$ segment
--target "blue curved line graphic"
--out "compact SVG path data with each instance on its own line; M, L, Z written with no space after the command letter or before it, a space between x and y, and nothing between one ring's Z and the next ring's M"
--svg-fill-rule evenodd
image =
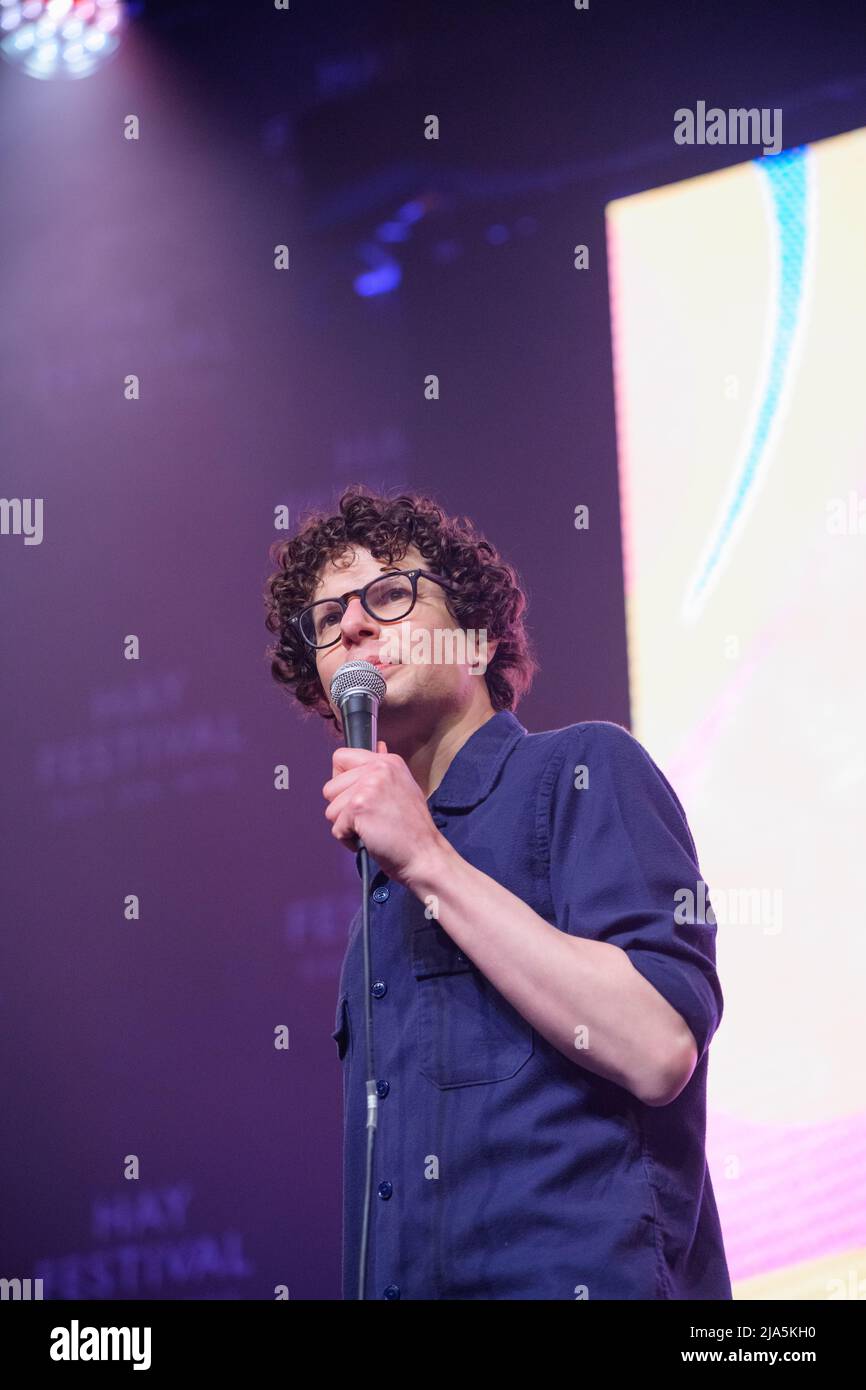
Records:
M766 456L767 441L780 403L803 299L807 245L807 218L809 183L808 147L804 146L753 161L756 169L767 181L772 204L775 253L778 261L777 292L772 343L765 388L756 416L752 436L744 457L731 499L715 530L715 534L699 573L691 583L685 605L686 612L696 608L721 560Z

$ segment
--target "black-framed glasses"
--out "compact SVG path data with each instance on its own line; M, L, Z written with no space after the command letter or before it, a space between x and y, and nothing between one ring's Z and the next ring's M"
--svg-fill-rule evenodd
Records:
M447 589L457 588L451 581L424 569L413 569L408 571L396 571L378 576L360 589L348 591L341 596L315 601L289 620L309 646L320 649L334 645L340 639L340 626L350 598L357 596L366 612L377 621L391 623L406 617L414 607L417 600L418 577L430 579Z

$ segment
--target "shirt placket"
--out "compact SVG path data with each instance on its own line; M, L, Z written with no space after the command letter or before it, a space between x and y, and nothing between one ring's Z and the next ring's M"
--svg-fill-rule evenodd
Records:
M367 1298L397 1300L402 1295L398 1267L398 1226L404 1195L399 1176L394 1169L395 1144L389 1102L393 1088L401 1083L395 1072L396 1009L399 1005L399 950L397 888L380 869L372 879L370 893L370 937L376 1079L378 1106L374 1153ZM357 1151L365 1160L365 1146L358 1145ZM362 942L361 947L361 970L363 966ZM363 1050L363 1032L360 1041Z
M401 1222L405 1221L410 1175L400 1170L400 1156L406 1153L405 1138L396 1129L410 1111L408 1087L419 1085L416 1014L417 1008L416 983L407 941L406 925L412 908L424 909L379 868L371 876L369 897L371 977L378 1113L374 1150L366 1299L397 1300L413 1296L411 1271L402 1258ZM357 1128L352 1141L353 1188L359 1203L351 1215L356 1253L359 1257L367 1132ZM346 974L348 990L360 1003L364 998L362 929L359 925L352 944ZM366 1078L363 1013L358 1007L352 1086L364 1090ZM436 827L447 836L447 816L440 811L432 812Z

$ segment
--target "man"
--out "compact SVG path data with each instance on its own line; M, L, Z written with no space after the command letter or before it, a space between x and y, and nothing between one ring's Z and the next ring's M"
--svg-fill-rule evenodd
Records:
M379 1104L366 1297L380 1299L730 1299L731 1289L704 1145L708 1046L724 1007L714 963L714 925L680 919L684 889L696 897L701 872L685 816L673 790L640 744L619 725L595 720L530 735L512 712L535 667L521 619L525 602L515 575L490 545L423 497L388 499L350 488L336 517L313 517L298 536L271 549L279 565L268 586L274 676L340 728L328 688L345 660L393 658L395 625L410 638L396 652L434 652L436 635L486 630L488 668L482 673L455 639L448 647L458 660L400 660L381 669L388 689L380 709L378 752L338 748L323 793L331 835L355 852L360 836L370 854L372 987ZM366 1138L363 970L360 909L352 925L340 980L335 1038L345 1071L343 1297L356 1297Z

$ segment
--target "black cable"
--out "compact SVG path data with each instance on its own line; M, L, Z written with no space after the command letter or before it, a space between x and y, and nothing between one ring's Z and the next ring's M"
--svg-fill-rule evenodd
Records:
M371 958L369 928L369 893L370 875L368 854L363 842L359 840L362 872L362 930L364 965L365 1024L366 1092L366 1128L367 1136L365 1178L359 1263L358 1300L365 1300L366 1271L372 1190L374 1144L378 1110L378 1097L375 1078L372 1007Z

